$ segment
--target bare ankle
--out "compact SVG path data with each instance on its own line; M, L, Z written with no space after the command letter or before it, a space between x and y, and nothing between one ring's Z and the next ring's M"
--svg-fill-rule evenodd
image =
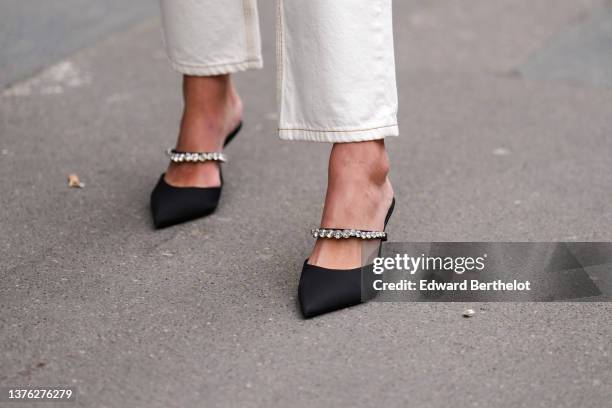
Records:
M182 117L179 138L177 146L183 150L203 151L218 150L222 148L224 140L228 133L235 128L242 116L242 103L229 75L203 77L184 76L183 89L185 105Z
M195 107L199 106L203 108L216 105L218 101L224 100L230 93L233 87L230 75L206 76L195 76L183 75L183 96L186 107ZM211 101L214 104L210 105Z
M388 155L385 149L384 141L376 141L349 143L339 143L334 145L330 156L329 169L329 179L331 180L340 178L350 182L351 180L358 183L365 183L372 184L376 186L384 186L388 181L388 177L390 166Z
M177 150L192 152L213 152L222 150L227 137L240 121L242 116L242 104L229 75L201 77L184 76L184 86L183 86L185 105L181 121L179 136L176 146ZM165 176L166 182L178 187L194 186L199 187L211 187L221 185L218 163L208 163L170 164Z

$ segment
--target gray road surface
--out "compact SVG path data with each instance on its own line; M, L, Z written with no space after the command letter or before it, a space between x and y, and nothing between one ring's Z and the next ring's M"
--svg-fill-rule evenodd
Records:
M158 14L158 0L63 0L59 1L37 0L0 0L0 88L31 75L53 62L67 56L81 48L89 46L110 33L128 28L135 23Z
M328 145L281 142L275 138L273 4L261 1L266 69L237 76L246 107L245 130L228 152L232 160L224 172L227 183L219 212L213 217L161 231L151 229L147 196L167 162L162 151L174 141L180 109L179 77L170 71L161 47L159 21L147 20L70 56L39 75L5 90L0 98L0 266L0 385L61 384L78 386L78 407L308 407L312 406L395 407L612 407L612 307L607 303L513 303L477 304L475 318L462 319L463 304L372 303L307 321L300 319L295 298L300 267L312 244L307 232L320 219ZM561 53L557 42L604 7L603 1L546 0L534 1L438 0L396 1L396 39L402 137L389 141L398 209L388 229L396 241L450 240L611 240L612 89L576 68L570 81L544 75L551 58L571 57L572 42ZM66 175L75 172L86 185L84 189L67 189ZM537 69L523 69L540 56Z

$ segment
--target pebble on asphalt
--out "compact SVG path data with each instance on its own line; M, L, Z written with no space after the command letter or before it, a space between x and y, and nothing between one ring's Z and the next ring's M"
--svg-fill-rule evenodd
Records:
M465 309L463 312L463 317L468 318L472 317L475 313L476 312L472 309Z

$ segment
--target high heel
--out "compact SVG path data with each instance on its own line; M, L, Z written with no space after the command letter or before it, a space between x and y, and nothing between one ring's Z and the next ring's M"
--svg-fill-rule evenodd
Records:
M165 172L159 179L152 193L150 202L154 226L159 229L203 217L212 213L216 210L220 199L223 185L223 178L221 174L221 185L217 187L177 187L169 184L164 180ZM185 152L169 149L167 152L172 162L179 163L188 163L212 161L223 163L227 161L226 155L219 152ZM239 132L242 126L241 121L236 128L225 138L224 147L228 145Z
M302 313L305 318L309 318L359 304L374 296L368 288L362 288L363 274L372 269L372 265L348 270L342 270L330 269L308 264L308 259L304 262L298 289L298 297ZM385 231L367 231L350 229L320 228L312 231L313 238L342 239L356 238L364 240L380 240L378 251L380 257L382 242L387 240L388 236ZM395 202L394 197L385 219L385 228L394 210Z

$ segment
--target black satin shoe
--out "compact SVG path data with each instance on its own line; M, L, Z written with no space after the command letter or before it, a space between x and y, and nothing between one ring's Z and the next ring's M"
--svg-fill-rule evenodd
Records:
M359 304L372 298L375 294L370 289L372 285L362 288L362 282L368 282L373 274L367 272L372 270L372 265L367 265L363 267L347 270L341 270L329 269L309 264L307 259L303 266L298 289L298 297L302 313L305 318L309 318ZM366 240L380 240L378 251L379 256L383 242L389 237L385 231L368 231L349 229L319 228L312 230L313 238L340 239L356 238ZM386 226L393 212L395 204L394 198L386 216L384 225Z
M204 188L196 187L176 187L165 182L165 172L159 179L151 195L151 210L155 227L159 229L206 216L214 212L218 205L222 191L223 179L221 174L221 186ZM227 161L226 155L219 152L182 152L170 148L167 152L171 161L177 163L190 163L212 161L223 163ZM224 147L228 145L238 133L243 125L241 121L236 128L226 137Z

